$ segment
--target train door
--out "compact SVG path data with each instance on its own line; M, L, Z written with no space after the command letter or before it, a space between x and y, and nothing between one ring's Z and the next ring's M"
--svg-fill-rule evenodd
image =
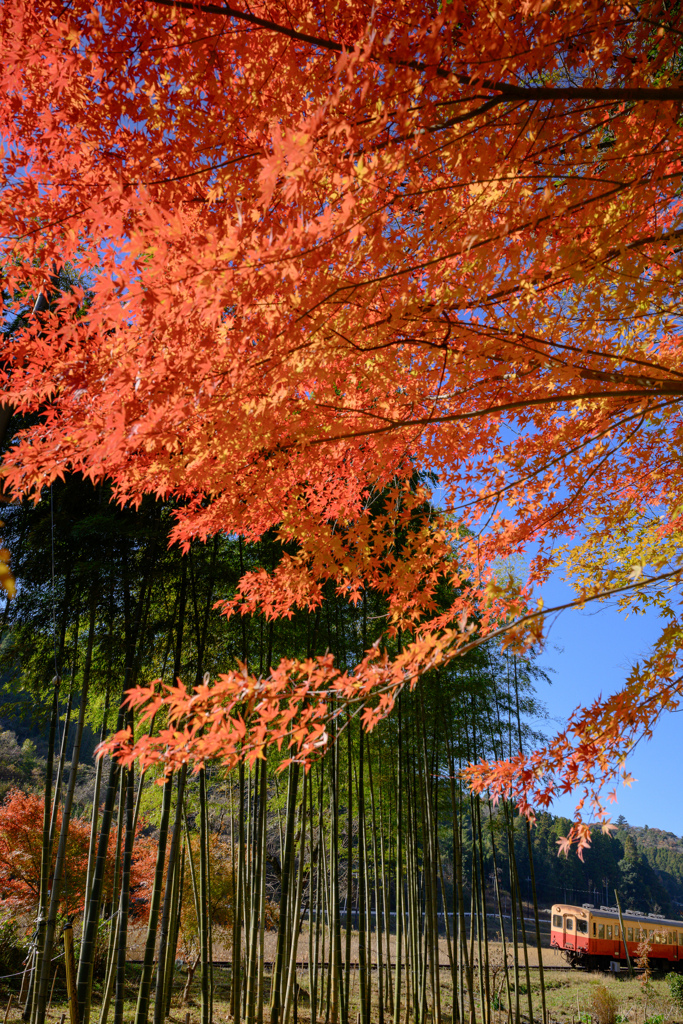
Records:
M569 915L565 915L564 920L564 942L565 948L573 949L577 949L576 938L576 925L575 918Z

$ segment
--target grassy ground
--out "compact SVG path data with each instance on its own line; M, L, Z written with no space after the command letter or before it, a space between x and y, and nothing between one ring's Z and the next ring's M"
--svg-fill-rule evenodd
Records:
M600 974L587 974L569 970L550 974L545 985L549 1024L615 1024L595 1014L595 993L602 987L613 995L619 1024L682 1024L683 1013L672 1005L667 984L663 979L652 979L645 990L639 980L608 978ZM169 1019L171 1024L200 1024L199 985L195 980L187 1006L181 1000L184 977L179 971ZM214 1024L229 1021L229 970L217 969L215 975ZM297 1024L310 1024L311 1018L306 995L307 973L300 970L297 978L301 987L297 1009ZM126 1024L134 1020L138 972L132 965L129 970L130 989L124 1012ZM452 992L449 978L443 977L441 991L443 1024L449 1024L452 1019ZM64 990L57 988L48 1019L54 1024L60 1020L62 1013L68 1014ZM532 998L535 1021L541 1022L540 990L537 982L532 982ZM522 1020L529 1022L526 987L523 983L520 987L520 1008ZM356 1021L357 976L352 978L352 1004L351 1021ZM493 1013L491 1024L506 1024L509 1016L506 1009ZM19 1009L12 1006L6 1024L22 1024ZM92 1024L99 1024L99 1000L96 994L93 1004ZM402 1021L409 1024L412 1018L402 1014ZM4 1005L0 1010L4 1014L8 999L6 994ZM113 1022L113 1008L108 1021ZM323 1024L324 1015L318 1019Z

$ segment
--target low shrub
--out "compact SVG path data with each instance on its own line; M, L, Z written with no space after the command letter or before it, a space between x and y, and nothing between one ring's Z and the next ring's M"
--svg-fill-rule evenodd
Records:
M683 975L675 973L668 974L666 979L670 989L671 997L673 1002L679 1009L683 1009Z
M27 955L27 946L24 940L20 937L18 924L12 917L0 921L0 974L9 975L22 971L23 963Z
M592 1001L592 1008L593 1016L598 1024L617 1024L617 1009L618 1003L615 994L604 985L600 984L593 990Z

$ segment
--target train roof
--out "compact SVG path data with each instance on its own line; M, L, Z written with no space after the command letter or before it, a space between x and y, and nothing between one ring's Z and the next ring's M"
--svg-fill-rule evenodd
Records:
M562 913L570 912L583 916L590 914L603 917L619 919L619 912L617 907L613 907L586 905L582 906L562 904L555 904L552 908L553 913L558 911ZM683 924L683 920L668 919L660 915L651 915L631 910L623 910L622 915L623 919L642 923L649 922L654 927L670 926L680 928Z

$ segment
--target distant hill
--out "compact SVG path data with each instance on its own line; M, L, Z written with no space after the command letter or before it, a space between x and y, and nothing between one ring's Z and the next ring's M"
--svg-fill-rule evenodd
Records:
M621 816L618 820L619 831L617 835L623 842L628 835L635 841L637 849L653 870L666 890L674 905L679 905L683 911L683 837L678 837L673 833L658 828L646 826L632 826Z
M573 853L568 857L557 857L557 840L568 833L571 823L567 818L541 813L531 833L538 900L546 907L555 902L584 903L615 905L614 889L618 891L622 908L665 914L676 918L683 917L683 838L662 829L630 825L622 815L617 821L617 831L610 836L604 835L599 828L594 829L591 847L585 852L583 862ZM530 893L530 871L525 829L519 822L515 844L519 875L525 897Z

